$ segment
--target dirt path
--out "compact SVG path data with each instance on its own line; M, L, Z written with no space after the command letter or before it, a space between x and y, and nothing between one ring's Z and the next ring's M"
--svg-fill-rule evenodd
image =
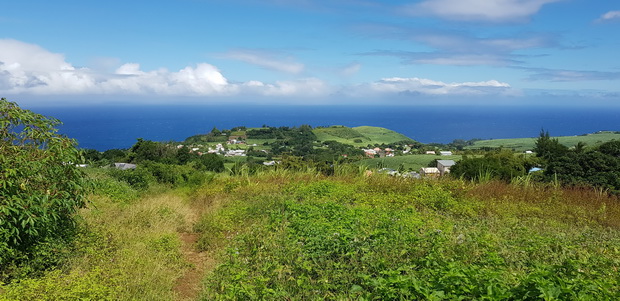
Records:
M181 232L179 236L182 242L181 250L184 258L191 266L182 277L178 278L173 289L177 294L177 300L197 300L202 289L202 280L207 272L215 268L216 262L213 255L208 252L204 251L203 252L197 251L196 244L199 238L199 233ZM189 219L188 223L193 226L193 224L197 222L198 218L196 215L192 215Z

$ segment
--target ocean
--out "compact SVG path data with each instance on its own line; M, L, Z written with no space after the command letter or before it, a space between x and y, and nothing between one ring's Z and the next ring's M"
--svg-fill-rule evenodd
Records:
M181 141L190 136L209 132L212 128L229 129L237 126L258 127L265 125L272 126L296 126L307 124L314 127L319 126L342 125L351 127L364 125L384 127L401 133L415 140L425 143L448 143L456 139L468 140L474 138L488 139L537 137L541 129L548 130L552 136L577 135L605 130L620 131L620 108L555 107L481 106L317 106L229 105L176 106L153 105L149 106L100 106L27 108L38 113L54 117L62 121L59 131L71 138L77 139L79 147L96 149L101 151L114 148L129 148L140 138L156 141Z

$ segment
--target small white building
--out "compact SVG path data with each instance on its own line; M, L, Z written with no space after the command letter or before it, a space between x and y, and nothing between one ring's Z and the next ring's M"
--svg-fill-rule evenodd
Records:
M457 163L453 160L437 160L437 168L439 171L441 176L442 176L450 172L450 168Z
M440 151L440 155L443 156L450 156L454 154L450 151Z
M440 172L438 168L436 167L424 167L420 169L420 174L421 176L430 177L436 177L440 175Z
M228 150L225 154L226 157L245 156L246 156L245 150Z
M117 169L124 170L132 169L136 169L137 167L137 165L136 164L124 163L114 163L114 167Z

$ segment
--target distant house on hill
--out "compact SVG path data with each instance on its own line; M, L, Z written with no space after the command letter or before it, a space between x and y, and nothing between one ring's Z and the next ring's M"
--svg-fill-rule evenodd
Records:
M434 155L437 153L434 151L426 151L425 154L430 155Z
M450 151L440 151L440 155L443 156L450 156L454 154Z
M441 176L442 176L450 172L450 167L451 167L457 163L453 160L437 160L437 168L439 171Z

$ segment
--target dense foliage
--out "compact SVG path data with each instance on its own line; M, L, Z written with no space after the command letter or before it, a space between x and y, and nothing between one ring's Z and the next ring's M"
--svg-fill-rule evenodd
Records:
M77 209L84 205L85 185L82 174L74 165L80 161L79 152L75 147L75 141L58 134L56 128L60 121L22 109L18 105L3 98L0 102L0 279L12 276L10 270L15 268L28 261L32 264L38 264L37 269L45 269L55 261L46 257L55 256L54 251L63 246L65 241L71 233L74 225L73 216Z
M469 186L457 180L441 181L402 180L388 176L324 178L300 174L284 174L242 180L237 178L221 179L198 191L197 197L206 201L221 200L217 209L203 217L197 227L202 233L201 246L206 250L222 249L221 263L206 281L204 300L248 299L421 300L617 300L620 296L620 279L616 271L620 266L619 233L620 207L616 199L596 199L595 194L530 187L520 187L502 182L491 182Z
M544 173L548 180L558 180L567 185L578 186L592 186L606 189L614 193L620 192L620 141L614 140L601 144L595 147L589 148L582 144L577 144L574 148L570 149L565 146L561 145L557 139L551 139L548 133L541 132L540 136L537 140L535 150L538 156L544 159L544 163L545 169Z
M508 181L516 177L525 175L531 167L535 166L539 161L522 155L514 155L511 151L503 150L488 152L482 157L465 157L449 170L453 176L470 180L481 180L498 179Z

